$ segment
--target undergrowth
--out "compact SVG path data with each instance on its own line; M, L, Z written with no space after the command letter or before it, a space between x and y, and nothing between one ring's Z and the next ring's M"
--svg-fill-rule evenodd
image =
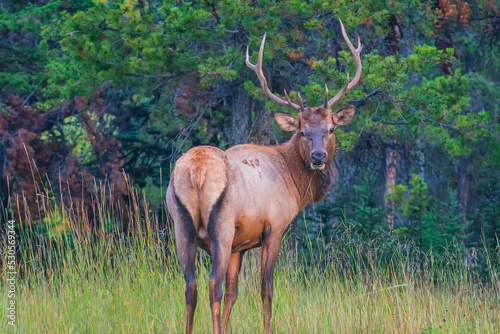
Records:
M161 211L149 210L146 193L138 194L131 185L127 210L115 206L111 186L97 185L92 201L93 215L63 198L56 199L47 188L41 187L37 219L25 212L15 211L22 198L13 197L2 218L15 219L18 237L16 296L16 327L9 326L5 307L9 301L5 283L6 267L2 268L2 285L0 315L0 331L5 332L32 333L147 333L182 333L185 322L184 283L176 255L172 224L165 212L164 202ZM497 333L500 322L499 268L496 264L499 254L480 247L466 250L450 245L449 250L421 252L410 240L403 242L397 236L380 234L369 242L348 224L343 224L332 239L310 238L305 230L291 229L285 236L276 270L273 306L273 326L276 333ZM262 331L262 309L260 297L260 262L258 249L247 253L239 287L239 298L232 310L229 333L257 333ZM208 278L211 266L210 257L200 250L197 259L198 305L195 316L195 332L208 333L212 330L208 294ZM128 225L124 231L124 219Z

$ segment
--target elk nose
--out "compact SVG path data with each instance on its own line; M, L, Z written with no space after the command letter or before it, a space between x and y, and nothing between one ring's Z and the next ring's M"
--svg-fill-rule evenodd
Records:
M312 153L312 160L313 164L322 164L325 162L326 158L326 153L324 152L317 152L317 151Z

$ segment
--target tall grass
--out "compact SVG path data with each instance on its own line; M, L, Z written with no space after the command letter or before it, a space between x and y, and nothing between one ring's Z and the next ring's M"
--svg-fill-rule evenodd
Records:
M15 329L8 325L5 311L9 299L4 288L1 293L0 331L24 333L182 333L185 322L184 280L177 261L170 221L165 221L147 206L147 195L138 193L130 186L130 205L126 212L129 222L129 231L124 234L118 212L124 208L115 208L111 187L96 183L93 201L96 225L82 210L72 206L62 198L54 198L49 189L40 188L39 219L34 221L28 214L13 211L20 199L11 198L12 206L3 214L15 217L20 237L16 302L17 322ZM273 308L273 323L275 333L498 333L500 326L499 270L489 259L499 255L483 252L484 266L470 265L470 256L461 252L452 252L438 259L432 254L422 254L409 244L400 244L395 238L364 243L347 229L334 241L321 244L307 238L305 251L298 249L295 235L290 233L285 237L276 269ZM240 278L239 297L233 309L229 333L258 333L262 331L259 264L258 251L246 255L245 274ZM212 330L208 293L209 257L200 251L197 262L198 304L195 316L195 333L208 333ZM5 268L1 278L4 287Z

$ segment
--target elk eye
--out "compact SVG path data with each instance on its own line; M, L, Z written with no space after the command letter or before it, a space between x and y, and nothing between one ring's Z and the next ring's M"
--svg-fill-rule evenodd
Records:
M305 135L303 131L301 131L300 134L302 137L305 137Z
M333 134L335 129L336 128L331 127L333 128L330 128L330 133Z

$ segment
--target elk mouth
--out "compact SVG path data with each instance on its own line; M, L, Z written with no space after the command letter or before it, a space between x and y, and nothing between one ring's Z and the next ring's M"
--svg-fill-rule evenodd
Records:
M312 162L310 165L311 169L316 170L323 170L325 168L325 164L322 162L316 162L318 163Z

